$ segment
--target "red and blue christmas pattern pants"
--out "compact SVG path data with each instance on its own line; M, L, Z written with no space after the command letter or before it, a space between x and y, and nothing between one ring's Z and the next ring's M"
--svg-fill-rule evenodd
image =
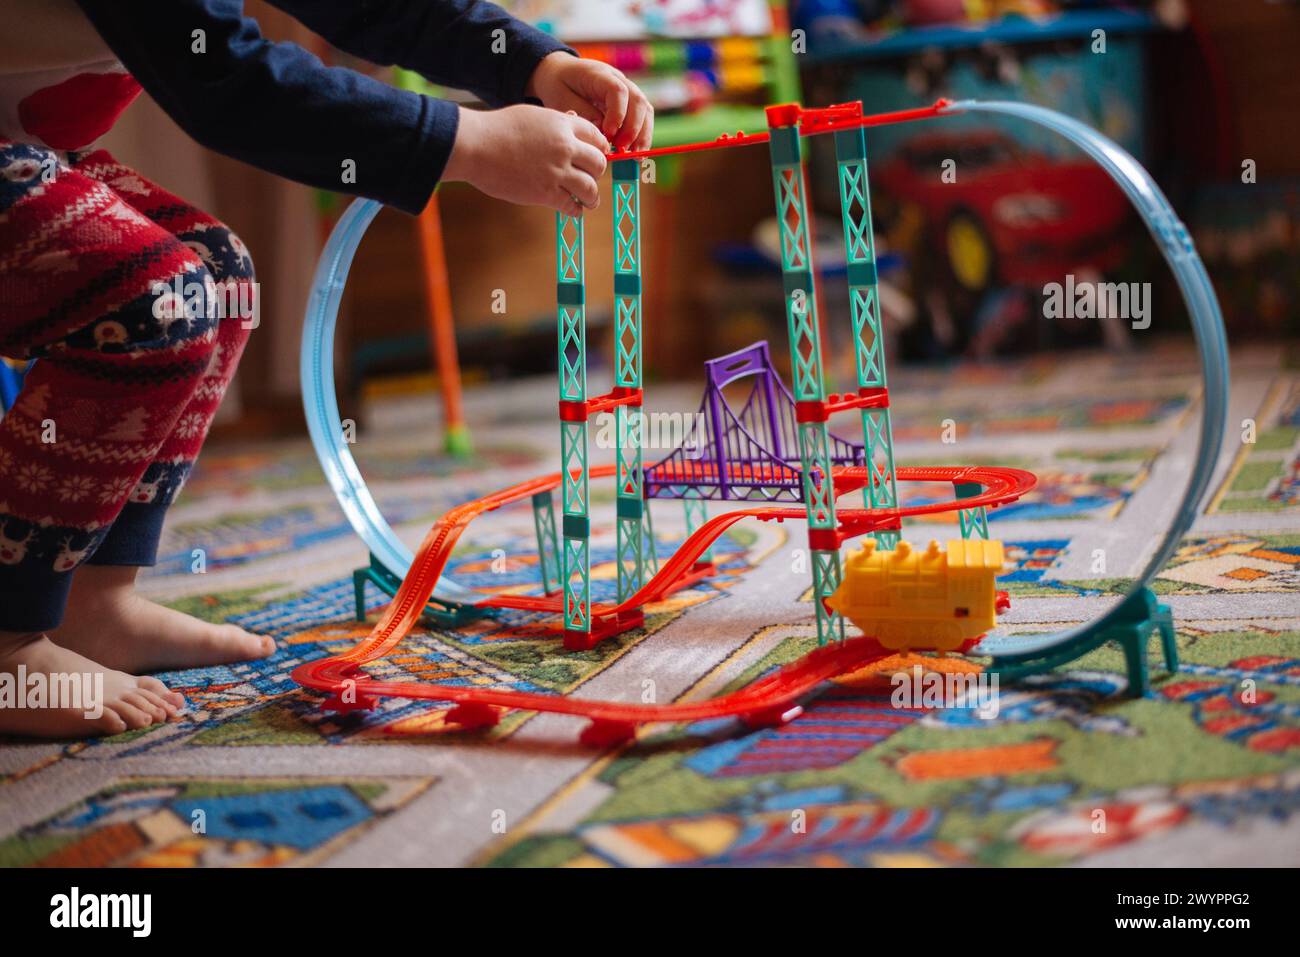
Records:
M223 224L120 164L105 151L70 154L0 140L0 355L13 360L35 360L11 409L0 418L0 631L50 630L60 623L74 571L80 564L151 565L156 559L164 514L188 475L236 367L257 313L230 308L233 303L253 303L256 286L247 248Z

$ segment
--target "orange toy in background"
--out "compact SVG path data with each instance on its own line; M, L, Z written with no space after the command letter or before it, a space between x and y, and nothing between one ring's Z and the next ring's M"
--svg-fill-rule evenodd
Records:
M950 651L984 634L995 625L998 603L995 579L1005 564L1002 542L994 540L948 540L946 552L933 539L925 551L917 551L904 540L893 550L880 549L874 539L867 539L863 548L847 558L842 585L826 601L828 606L848 618L866 634L892 650L923 648Z

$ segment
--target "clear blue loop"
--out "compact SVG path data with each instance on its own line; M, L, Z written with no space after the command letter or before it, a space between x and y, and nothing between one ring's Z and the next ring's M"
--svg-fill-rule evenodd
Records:
M309 433L328 482L351 525L373 555L390 573L405 578L414 556L387 523L371 495L351 453L342 428L335 389L333 349L338 310L354 255L367 229L382 206L373 200L356 200L343 213L330 236L318 262L305 318L301 351L300 380ZM442 601L473 602L482 597L443 576L433 595Z
M1147 586L1170 559L1192 525L1213 473L1226 429L1229 379L1227 343L1220 307L1209 278L1186 229L1155 182L1136 159L1101 133L1070 117L1036 105L1013 102L969 100L949 104L944 113L990 113L1017 117L1058 132L1102 166L1129 198L1170 266L1188 310L1199 354L1203 383L1200 431L1194 466L1174 517L1134 583L1133 591ZM1096 620L1064 632L1029 637L997 636L996 646L987 641L980 649L1003 655L1035 653L1070 643L1108 626L1120 610L1118 604Z

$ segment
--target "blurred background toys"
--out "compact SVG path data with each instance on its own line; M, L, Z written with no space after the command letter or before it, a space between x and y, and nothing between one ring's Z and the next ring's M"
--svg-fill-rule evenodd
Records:
M903 21L907 26L920 27L962 22L968 19L971 5L964 0L903 0L900 6Z
M900 338L905 357L933 358L967 353L984 357L1033 349L1115 341L1114 330L1093 322L1077 327L1040 321L1043 287L1070 273L1116 278L1145 268L1125 198L1086 158L1014 121L979 119L953 128L873 131L874 192L885 240L906 265L897 279L901 292L918 304L918 318ZM859 98L881 109L909 108L939 97L1028 100L1064 112L1104 131L1140 158L1147 158L1146 37L1161 28L1151 11L1126 4L1068 4L1038 0L903 0L875 13L855 39L845 32L818 40L805 75L810 97Z

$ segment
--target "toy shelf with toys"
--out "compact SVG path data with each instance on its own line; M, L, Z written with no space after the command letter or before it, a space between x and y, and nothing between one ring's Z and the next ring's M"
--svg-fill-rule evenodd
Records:
M963 22L909 26L899 23L847 33L841 30L812 30L807 58L810 63L829 63L845 61L863 61L909 55L929 50L952 50L976 47L985 44L1026 44L1091 38L1097 30L1117 34L1145 33L1159 28L1159 23L1153 14L1146 10L1124 8L1104 9L1064 10L1036 15L1009 13L990 19L970 19Z

